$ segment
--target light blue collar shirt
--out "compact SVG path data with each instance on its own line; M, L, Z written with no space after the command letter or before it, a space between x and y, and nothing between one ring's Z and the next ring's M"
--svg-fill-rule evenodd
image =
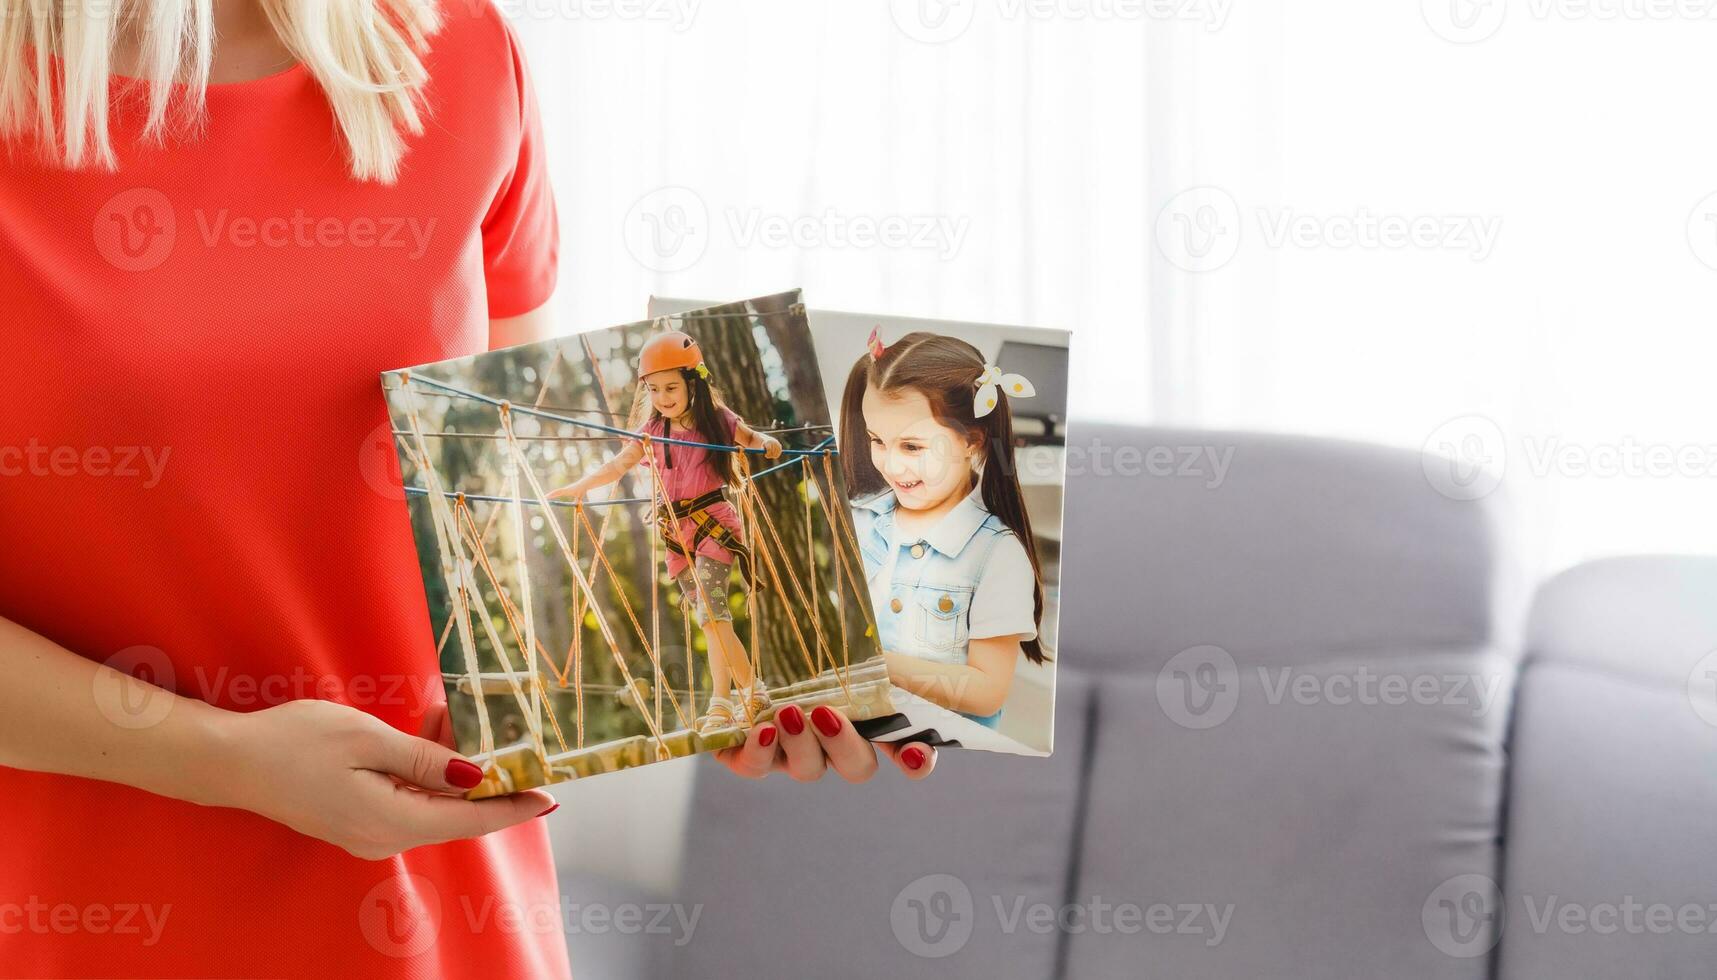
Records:
M970 637L970 617L974 596L996 546L1013 532L984 506L980 487L976 487L933 527L910 540L901 540L896 519L897 498L891 489L853 503L853 513L883 649L941 663L965 665ZM967 716L993 727L998 714L989 717Z

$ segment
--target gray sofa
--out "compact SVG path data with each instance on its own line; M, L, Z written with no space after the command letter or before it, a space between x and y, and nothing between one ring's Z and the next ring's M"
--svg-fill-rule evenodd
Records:
M649 930L570 937L580 976L701 977L1250 978L1711 977L1717 969L1717 655L1717 560L1631 557L1568 570L1529 595L1510 562L1501 499L1456 500L1437 493L1419 454L1313 438L1083 425L1070 444L1055 753L1049 760L945 752L934 779L914 785L887 772L869 785L746 783L699 764L678 887L645 895L619 882L572 874L562 884L578 903L672 902L699 915L691 935ZM1225 471L1143 464L1152 446L1176 460L1227 457Z

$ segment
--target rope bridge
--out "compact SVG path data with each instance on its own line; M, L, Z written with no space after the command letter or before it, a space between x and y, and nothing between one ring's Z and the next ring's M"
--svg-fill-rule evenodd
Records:
M694 447L736 454L743 545L752 553L754 574L744 578L750 637L745 656L754 677L758 676L759 587L775 589L796 647L812 681L831 672L848 704L856 704L849 683L849 641L843 586L863 610L870 636L877 632L858 557L841 541L855 542L851 519L835 494L832 435L808 449L782 449L783 461L752 473L748 458L764 450L649 434L499 399L412 371L398 372L409 427L394 431L427 486L404 489L428 501L438 554L452 607L438 643L438 653L456 635L464 671L452 674L476 701L480 758L495 759L496 740L487 700L495 695L516 705L527 730L526 747L546 774L569 754L586 750L585 695L612 694L642 719L656 760L672 757L670 741L683 742L689 752L696 706L690 606L680 604L687 672L685 691L669 690L663 679L659 556L665 566L667 551L648 530L651 572L648 627L639 619L604 548L616 505L643 504L666 516L683 554L695 554L658 471L654 443ZM514 419L523 415L599 434L585 439L641 442L650 495L589 502L550 500L523 448L533 437L515 433ZM473 494L447 489L431 461L428 438L479 434L427 432L419 392L487 404L496 411L500 434L504 458L504 485L500 494ZM525 526L527 505L538 509L574 582L571 643L563 658L552 657L537 632ZM794 567L795 559L758 491L756 480L795 469L804 483L806 584ZM817 597L813 495L829 532L839 624L838 644L828 633ZM648 660L649 683L637 677L623 652L620 635L595 595L599 569L609 581L628 625ZM511 599L484 541L503 512L510 516L518 599ZM623 682L617 686L585 683L585 622L590 617ZM558 689L573 691L575 731L564 731L550 701L544 667ZM481 671L473 617L502 667L499 673ZM479 586L478 573L493 588L519 670ZM582 338L601 399L609 400L589 338ZM540 407L562 355L558 346L535 402ZM694 574L697 602L707 615L713 608L702 579ZM472 514L472 504L495 504L481 530ZM669 707L684 736L671 732L664 722ZM600 527L590 518L593 508L604 511ZM758 721L745 703L746 726ZM809 609L808 626L794 609ZM616 419L608 405L597 414ZM709 656L723 655L712 641Z

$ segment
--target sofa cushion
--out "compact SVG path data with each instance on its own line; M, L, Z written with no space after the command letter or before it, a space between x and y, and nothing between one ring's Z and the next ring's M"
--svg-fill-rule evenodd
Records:
M1499 966L1505 980L1591 976L1709 977L1717 957L1717 779L1717 589L1717 558L1610 559L1570 570L1544 586L1534 604L1511 744L1510 801L1501 889L1505 899Z
M849 785L832 775L807 786L778 773L758 783L738 779L707 763L698 771L687 835L683 883L675 900L700 910L694 941L672 950L671 977L811 977L922 976L938 970L961 976L1041 978L1052 974L1058 945L1055 933L1029 928L1023 915L1058 906L1074 851L1084 740L1092 684L1078 671L1062 667L1057 674L1056 753L1045 759L944 749L935 776L918 784L886 770L866 785Z
M1495 876L1503 781L1503 743L1516 658L1498 624L1519 610L1499 539L1496 500L1457 500L1438 492L1419 453L1302 437L1092 426L1074 431L1086 470L1069 482L1067 570L1062 639L1068 658L1110 673L1098 690L1088 817L1072 904L1141 910L1143 926L1082 929L1069 935L1067 965L1071 978L1150 974L1176 977L1483 978L1490 949L1454 950L1424 913L1442 882L1465 875ZM1100 446L1110 459L1108 473L1095 471ZM1115 515L1125 515L1130 534L1113 533ZM1130 471L1118 454L1128 445L1136 451Z
M1216 642L1241 663L1291 663L1343 649L1386 658L1395 649L1489 644L1500 616L1518 615L1520 596L1497 576L1499 518L1495 496L1465 501L1440 494L1427 474L1428 459L1419 453L1309 437L1080 423L1070 431L1064 539L1070 542L1062 580L1062 645L1085 667L1154 673L1181 650Z
M1443 881L1464 874L1494 875L1511 659L1485 651L1398 651L1387 660L1330 662L1270 674L1243 668L1222 679L1238 692L1218 722L1204 715L1190 728L1175 701L1183 696L1180 681L1130 677L1110 679L1099 690L1087 829L1073 903L1175 912L1164 928L1088 929L1070 936L1068 977L1152 976L1181 978L1290 977L1342 980L1398 977L1479 979L1487 976L1488 948L1447 954L1421 920L1428 899ZM1437 680L1430 696L1382 694L1394 678Z

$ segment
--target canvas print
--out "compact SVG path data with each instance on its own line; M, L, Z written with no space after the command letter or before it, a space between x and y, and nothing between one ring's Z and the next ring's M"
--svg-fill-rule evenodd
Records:
M811 310L808 316L851 508L894 712L858 727L881 741L908 738L981 749L1043 756L1053 749L1055 654L1060 588L1062 506L1067 438L1067 375L1069 335L1063 331ZM657 298L650 307L652 314L697 308L698 302Z
M458 747L487 770L473 797L493 795L740 744L746 729L788 703L833 705L859 723L894 714L836 437L803 305L795 292L699 310L657 315L638 323L387 373L382 378Z

